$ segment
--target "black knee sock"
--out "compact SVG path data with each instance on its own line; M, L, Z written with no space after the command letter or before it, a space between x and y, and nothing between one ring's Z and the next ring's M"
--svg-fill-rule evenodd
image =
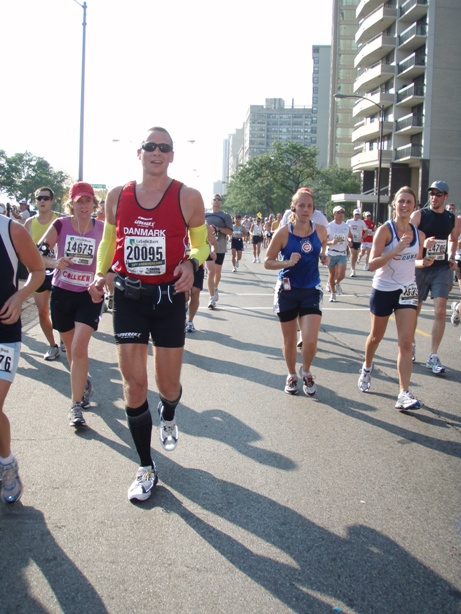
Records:
M175 416L175 410L181 398L182 394L182 388L181 386L178 398L174 401L170 401L166 399L160 394L160 400L163 406L162 416L164 420L169 421L173 420Z
M139 408L131 408L126 406L125 411L126 411L129 428L137 451L140 459L140 465L144 467L153 466L153 462L151 456L151 445L152 419L147 400Z

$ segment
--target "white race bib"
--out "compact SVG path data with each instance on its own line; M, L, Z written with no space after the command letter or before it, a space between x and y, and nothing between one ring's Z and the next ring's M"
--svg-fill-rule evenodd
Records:
M444 260L447 249L447 240L436 239L434 244L431 248L427 248L426 253L426 257L432 257L436 260Z
M65 251L65 257L71 259L72 263L82 265L92 266L94 260L96 248L96 241L94 238L72 235L66 235Z
M405 286L399 298L399 304L404 305L409 305L418 306L418 292L417 283L413 282L407 286Z
M14 349L8 346L0 345L0 370L7 373L11 373L12 366L14 357Z
M127 272L138 275L151 276L163 275L166 271L166 240L164 236L158 237L129 237L125 237L124 252L124 256Z

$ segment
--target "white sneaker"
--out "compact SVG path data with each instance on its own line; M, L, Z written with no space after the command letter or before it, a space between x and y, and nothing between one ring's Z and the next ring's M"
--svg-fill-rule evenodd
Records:
M451 324L456 327L459 325L460 321L459 306L460 302L452 302L451 307L452 314L451 315Z
M236 261L235 266L236 269L240 268L239 267L239 261Z
M186 333L195 333L196 331L195 327L193 322L189 321L186 325L185 330Z
M350 273L350 277L352 278L357 276L356 275L355 269L352 269Z
M233 273L237 272L237 268L235 266L232 268L232 272L235 272Z
M254 257L252 261L252 263L256 263L257 261L258 260Z
M294 395L298 394L298 381L297 377L292 375L288 375L286 380L286 384L284 389L285 393L289 394Z
M217 287L215 290L214 297L213 297L216 303L217 301L218 303L219 297L219 293Z
M256 263L261 263L259 256L256 260Z
M359 389L363 392L368 392L371 385L371 374L373 369L373 365L368 370L365 366L365 363L363 363L358 381L358 385Z
M153 467L139 467L134 481L128 489L128 499L133 500L144 501L150 498L152 491L158 481L158 477L155 466Z
M329 300L329 302L336 302L336 293L331 293Z
M325 288L325 292L331 292L331 287L329 282L327 282Z
M367 264L365 264L363 268L364 271L369 271L369 265Z
M314 396L317 391L317 387L314 381L314 378L311 373L304 373L302 365L299 370L299 374L302 379L303 383L303 392L308 396Z
M445 372L445 368L441 363L439 358L437 354L431 354L428 358L426 363L426 367L430 369L431 369L434 374L441 374Z
M420 401L416 399L409 391L402 391L399 395L396 403L394 408L401 410L401 411L406 410L416 410L420 409L421 405Z
M216 302L213 296L209 300L208 309L210 309L214 310L216 307Z
M343 291L339 283L336 283L336 294L338 295L342 295L343 293Z
M158 411L160 419L159 434L159 438L162 445L165 451L171 452L176 448L178 440L178 429L175 418L172 420L163 420L163 405L161 400L158 405Z
M50 346L48 350L44 355L44 360L47 361L53 361L57 359L59 357L60 353L59 348L57 344L53 345L55 346Z

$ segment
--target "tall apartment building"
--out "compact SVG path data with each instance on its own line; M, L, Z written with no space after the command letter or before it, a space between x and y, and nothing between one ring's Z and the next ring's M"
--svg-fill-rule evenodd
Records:
M330 88L331 45L314 45L312 48L313 70L312 81L312 114L317 116L317 138L318 160L318 166L323 167L327 166L328 160L328 143L329 121L329 102L331 97Z
M355 102L351 99L345 99L341 101L341 106L337 107L332 97L334 93L340 91L345 94L354 94L353 87L356 76L354 62L357 51L357 46L355 39L358 26L356 16L356 10L359 0L333 0L332 32L330 87L330 97L327 105L326 100L323 104L329 108L328 159L328 166L336 165L341 168L351 168L351 159L354 154L354 146L352 142L352 134L354 126L354 121L352 115L352 109Z
M380 134L380 116L382 108L382 168L381 181L382 193L391 195L402 185L410 185L417 193L422 204L427 202L426 191L430 181L442 179L448 182L453 200L461 199L461 124L457 103L461 98L461 48L459 42L459 30L461 23L461 2L457 0L361 0L356 9L358 25L356 34L357 52L354 63L357 70L352 93L368 98L355 100L352 113L355 123L353 134L354 152L351 162L352 171L362 174L362 193L376 188ZM344 112L344 105L350 100L339 100L337 104L338 113ZM342 89L340 84L337 90L346 94Z
M247 113L243 127L244 138L242 163L246 163L252 157L272 151L275 141L285 141L296 142L307 147L317 144L317 118L310 107L292 105L286 109L284 100L279 98L267 98L264 105L251 105Z

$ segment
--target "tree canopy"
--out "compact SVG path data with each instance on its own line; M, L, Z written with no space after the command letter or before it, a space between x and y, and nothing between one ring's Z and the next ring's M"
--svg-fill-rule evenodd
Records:
M36 189L43 186L48 186L52 188L55 193L55 199L58 204L66 197L70 184L70 177L64 172L54 170L51 166L44 158L36 156L27 151L23 153L17 153L11 156L7 156L5 150L0 150L0 191L4 193L7 197L19 201L22 199L33 200Z
M228 184L225 202L225 207L227 212L254 215L260 212L265 216L271 213L283 212L288 208L293 194L302 186L310 186L314 193L316 205L326 213L331 213L332 206L331 194L346 192L352 193L360 191L360 183L350 170L333 167L318 169L317 164L317 150L314 146L308 148L294 142L275 142L273 151L250 159L247 163L239 168Z

